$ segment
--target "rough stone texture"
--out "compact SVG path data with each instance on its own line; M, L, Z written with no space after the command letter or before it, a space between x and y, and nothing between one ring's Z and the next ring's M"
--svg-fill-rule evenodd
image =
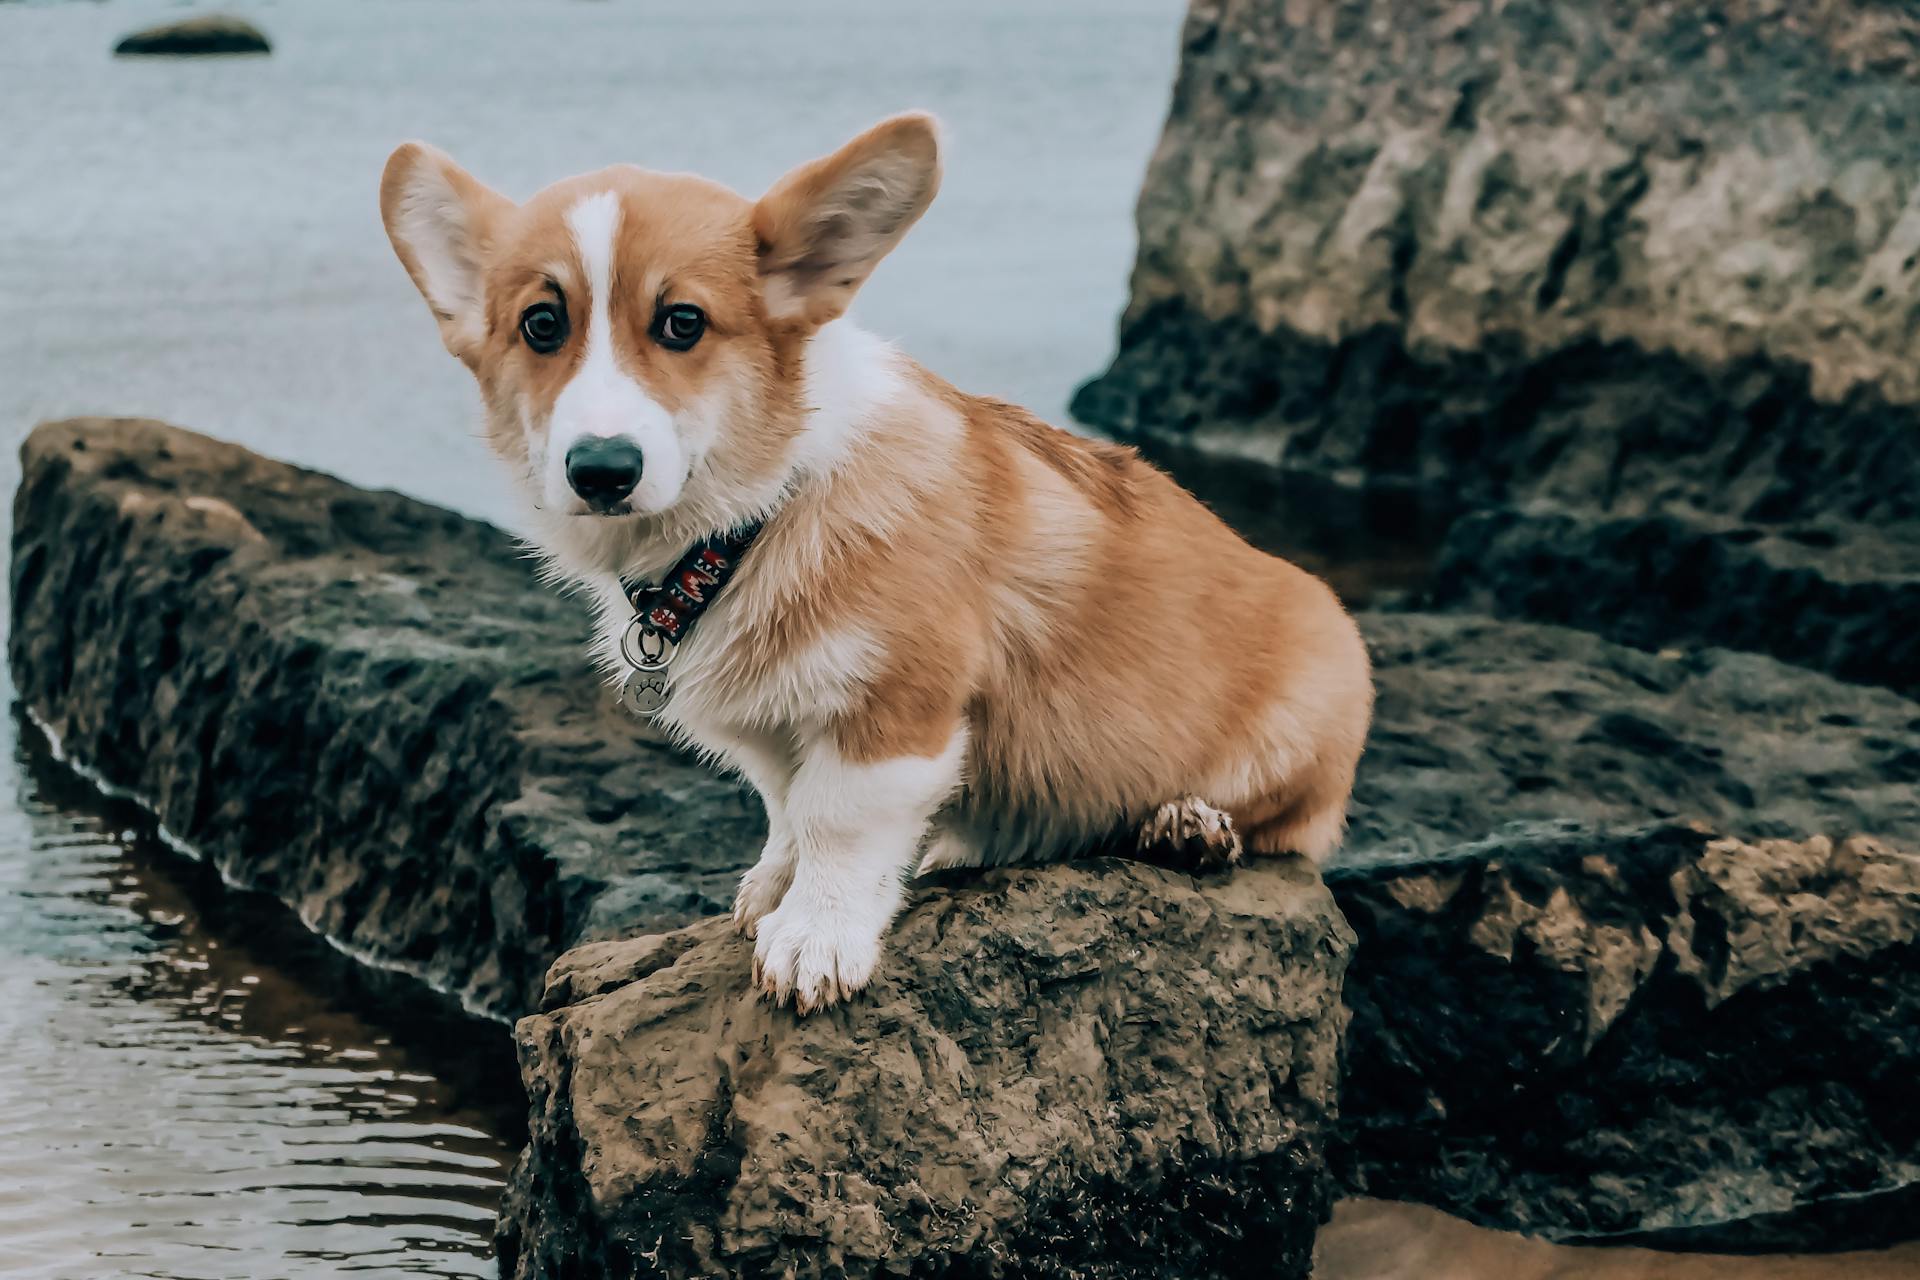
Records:
M1920 18L1882 0L1743 0L1713 5L1612 0L1194 0L1170 117L1139 202L1140 250L1114 365L1076 396L1074 413L1194 473L1194 454L1251 472L1308 472L1436 496L1444 507L1553 504L1462 519L1417 598L1459 614L1363 614L1381 685L1378 717L1358 783L1352 840L1328 879L1360 938L1346 988L1352 1013L1335 1168L1349 1191L1424 1200L1487 1224L1563 1237L1628 1234L1688 1248L1862 1247L1907 1234L1920 1178L1920 1107L1910 1101L1920 1015L1919 881L1920 765L1915 586L1920 570L1920 369L1911 358L1920 291L1920 158L1899 140L1920 116Z
M23 481L14 509L10 659L18 695L73 760L149 800L168 831L211 856L226 874L292 902L311 926L374 959L414 971L500 1017L531 1010L552 958L581 940L673 927L725 907L737 872L758 852L762 820L757 799L669 750L618 710L586 666L586 610L537 583L525 555L501 531L395 494L368 492L161 423L82 419L39 427L22 447Z
M154 422L86 420L40 427L25 444L13 542L11 660L19 695L75 762L150 799L168 829L356 951L426 976L498 1015L533 1009L545 965L571 946L523 1040L537 1138L517 1176L503 1240L523 1276L640 1268L659 1241L678 1267L791 1265L797 1274L862 1274L885 1239L921 1270L1016 1275L1234 1274L1235 1258L1297 1274L1315 1213L1329 1009L1345 944L1313 879L1264 862L1220 882L1106 862L948 880L916 901L876 995L803 1023L747 998L748 948L702 917L722 910L762 834L758 802L620 716L584 662L585 609L535 583L531 565L500 531L392 494L370 493ZM1906 899L1882 911L1896 857L1850 844L1795 882L1787 845L1723 857L1686 823L1753 839L1867 832L1920 849L1920 703L1753 654L1707 649L1667 657L1569 628L1467 615L1363 612L1381 693L1338 890L1368 939L1357 962L1349 1182L1563 1235L1628 1229L1715 1241L1712 1214L1762 1212L1774 1239L1847 1238L1832 1200L1816 1225L1794 1198L1855 1190L1900 1203L1900 1110L1870 1062L1908 1063ZM1784 920L1794 952L1771 976L1710 959L1765 922ZM1582 822L1581 832L1496 835L1514 820ZM1496 897L1513 920L1510 960L1487 922ZM1538 922L1564 918L1556 892L1577 906L1573 945ZM1645 1162L1594 1134L1645 1142Z
M1425 594L1428 604L1578 626L1642 648L1721 646L1762 652L1849 680L1884 685L1911 696L1920 695L1920 544L1901 532L1845 523L1757 526L1670 513L1639 518L1606 518L1550 509L1485 511L1463 518L1448 533Z
M1515 823L1567 818L1618 830L1660 820L1707 823L1719 830L1769 837L1862 831L1920 848L1920 704L1882 689L1845 683L1756 655L1714 649L1663 657L1567 628L1453 615L1365 612L1358 616L1374 657L1378 697L1374 727L1360 767L1345 862L1446 851Z
M1139 252L1115 364L1075 399L1079 418L1124 436L1178 438L1213 450L1357 476L1415 478L1473 502L1542 497L1627 511L1675 500L1742 519L1920 516L1920 366L1911 358L1920 294L1920 155L1905 141L1920 118L1919 19L1893 0L1738 0L1710 5L1661 0L1193 0L1169 119L1139 200Z
M1326 1214L1322 1143L1336 1088L1341 979L1351 939L1318 875L1297 860L1268 860L1207 881L1133 863L1098 861L955 878L921 894L899 923L876 985L857 1001L805 1019L769 1007L748 988L749 944L714 920L670 936L584 947L556 965L544 1011L518 1027L523 1070L533 1098L533 1144L518 1173L500 1238L503 1270L513 1277L701 1275L1036 1277L1306 1277L1314 1227Z
M1485 1223L1558 1236L1667 1231L1695 1247L1716 1241L1701 1225L1762 1215L1767 1235L1723 1233L1717 1242L1859 1248L1907 1233L1899 1217L1801 1210L1811 1202L1882 1193L1881 1209L1911 1198L1920 1174L1920 1106L1910 1086L1920 1063L1920 858L1865 838L1743 842L1672 824L1628 834L1564 828L1514 832L1434 858L1332 873L1328 880L1360 939L1345 995L1352 1012L1337 1164L1349 1188L1369 1195L1423 1199Z
M116 55L175 55L267 54L272 50L267 37L251 23L231 15L204 15L149 27L126 36L114 47Z

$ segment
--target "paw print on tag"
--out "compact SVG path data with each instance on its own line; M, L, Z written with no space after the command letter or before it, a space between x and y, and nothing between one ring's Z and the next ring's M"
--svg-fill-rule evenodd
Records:
M630 673L622 687L619 698L621 706L631 714L638 716L649 716L657 712L666 705L668 695L665 677L662 673L636 670Z

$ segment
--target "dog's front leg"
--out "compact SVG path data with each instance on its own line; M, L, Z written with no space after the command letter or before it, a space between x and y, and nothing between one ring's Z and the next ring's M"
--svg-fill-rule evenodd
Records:
M736 928L747 937L755 937L760 921L778 906L791 881L793 869L793 844L791 824L787 815L788 796L798 765L798 756L790 739L765 733L741 731L727 736L711 748L748 782L761 797L768 821L768 837L759 858L738 883L732 916Z
M756 981L779 1004L790 999L803 1014L864 988L875 970L885 932L903 900L905 882L932 814L960 784L965 750L965 730L957 725L934 755L902 755L869 763L846 756L830 733L809 740L801 747L801 762L787 796L787 819L793 853L792 880L778 907L760 921L754 964Z

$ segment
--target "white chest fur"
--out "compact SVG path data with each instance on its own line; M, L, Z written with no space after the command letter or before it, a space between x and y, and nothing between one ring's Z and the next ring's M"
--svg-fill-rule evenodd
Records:
M803 739L849 709L862 684L871 678L879 662L879 646L869 633L856 626L835 629L795 649L779 653L756 641L754 631L768 626L743 593L728 590L702 614L677 649L667 670L668 702L652 719L670 734L737 767L732 748L745 735ZM618 679L628 670L619 653L619 640L633 612L616 580L609 578L593 584L599 613L594 656Z

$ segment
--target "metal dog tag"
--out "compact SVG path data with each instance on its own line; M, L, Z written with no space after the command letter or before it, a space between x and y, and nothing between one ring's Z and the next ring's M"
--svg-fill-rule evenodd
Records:
M620 705L631 714L638 716L650 716L662 709L668 702L666 678L663 671L634 670L629 673L622 687L619 697Z

